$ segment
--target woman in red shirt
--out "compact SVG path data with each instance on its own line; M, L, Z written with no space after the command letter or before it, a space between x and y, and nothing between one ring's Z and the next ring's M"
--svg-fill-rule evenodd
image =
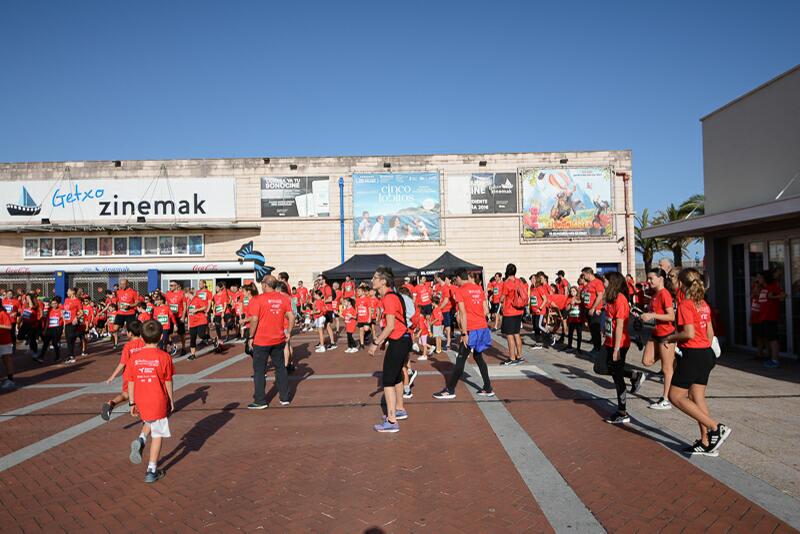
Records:
M187 360L195 360L197 357L197 339L199 336L204 343L209 343L211 340L208 328L208 321L207 310L209 301L200 296L201 289L194 295L191 289L189 292L190 297L188 308L188 322L190 338L190 354ZM213 340L215 351L219 346L219 338Z
M654 293L650 303L650 312L642 314L641 319L645 322L655 321L655 327L650 338L645 346L641 363L648 367L653 365L656 359L660 359L662 370L664 375L663 394L659 400L649 405L650 409L666 410L671 408L671 404L667 400L674 370L675 358L675 344L664 341L675 329L673 325L675 318L672 295L665 286L667 278L666 273L660 268L653 268L648 274L648 282Z
M37 341L41 335L41 306L34 294L29 293L23 296L21 305L19 338L25 339L32 354L38 354L38 345Z
M51 299L49 308L43 319L44 326L43 341L43 345L39 353L34 358L38 363L43 363L48 346L52 344L55 356L54 363L60 361L60 341L63 333L64 325L64 315L60 297L56 296Z
M683 355L677 363L669 394L669 399L673 405L698 422L700 429L700 439L684 450L689 453L711 456L718 456L718 449L730 434L731 429L713 419L710 415L705 396L709 375L715 364L716 358L711 346L714 335L713 327L710 318L710 308L704 299L705 289L702 277L697 270L690 268L681 271L678 279L685 296L678 306L677 321L679 331L668 335L666 341L677 342Z
M606 318L604 346L606 350L606 364L615 384L618 404L617 412L606 418L606 423L619 424L630 422L630 418L626 410L626 389L625 378L629 378L631 382L631 394L637 393L644 380L644 373L625 368L625 360L631 341L628 329L630 314L630 308L625 278L619 272L610 272L605 275L603 298L605 303L605 312Z

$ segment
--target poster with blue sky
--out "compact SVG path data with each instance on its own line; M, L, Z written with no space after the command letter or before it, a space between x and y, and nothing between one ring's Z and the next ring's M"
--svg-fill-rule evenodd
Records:
M383 173L353 174L353 238L355 243L374 242L421 241L441 241L440 220L440 178L438 172L414 172L412 173Z

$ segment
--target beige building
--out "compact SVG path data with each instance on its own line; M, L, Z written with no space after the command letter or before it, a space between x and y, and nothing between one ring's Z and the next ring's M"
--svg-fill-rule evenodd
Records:
M0 286L44 287L47 293L77 284L92 289L114 283L123 273L141 289L163 286L172 277L196 286L198 280L240 282L253 278L251 259L239 264L236 251L250 240L263 255L265 264L290 273L291 281L308 280L354 254L385 253L413 267L424 266L446 250L491 272L502 271L509 260L515 262L526 276L540 269L551 274L562 268L573 282L583 266L632 272L634 268L631 154L630 150L585 152L351 157L305 157L144 161L93 161L0 164Z
M771 270L788 296L782 304L778 330L782 353L797 355L800 351L800 67L799 65L702 118L704 169L705 215L645 230L645 237L701 236L705 239L707 268L710 279L711 298L725 325L727 341L737 347L751 347L756 344L749 326L751 287L757 273Z

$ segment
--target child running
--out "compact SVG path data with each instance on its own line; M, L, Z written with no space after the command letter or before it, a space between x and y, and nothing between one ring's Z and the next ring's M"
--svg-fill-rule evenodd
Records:
M129 340L123 347L120 362L106 382L110 384L118 375L125 370L129 362L130 356L140 350L144 347L144 342L141 337L142 333L142 322L137 320L130 323L128 329ZM102 405L101 410L101 416L103 420L108 421L115 406L128 399L128 389L124 373L121 393Z
M141 326L142 337L145 344L143 348L131 356L125 370L125 377L128 382L128 394L132 416L139 416L143 422L143 427L138 438L131 443L130 459L132 463L139 464L142 460L142 453L149 433L151 437L148 465L144 481L151 484L163 478L165 472L156 468L161 449L163 439L171 436L167 417L174 409L173 385L172 380L174 372L172 360L167 353L156 347L162 336L161 324L151 319Z
M347 353L354 353L358 352L359 348L354 336L357 326L357 315L354 298L346 298L342 300L344 304L343 315L347 337L348 347L345 351Z

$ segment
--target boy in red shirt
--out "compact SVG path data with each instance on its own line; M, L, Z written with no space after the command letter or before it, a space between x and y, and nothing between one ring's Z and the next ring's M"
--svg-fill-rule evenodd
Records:
M344 351L347 353L353 353L358 352L359 349L354 337L357 326L357 312L354 299L350 298L346 298L343 300L344 306L343 315L345 322L345 327L348 343L348 348Z
M177 346L170 343L170 333L173 328L174 320L171 307L165 303L163 294L157 293L155 296L155 305L153 309L153 319L159 322L162 327L162 338L159 344L160 349L165 350L171 345L170 355L174 357L177 353Z
M439 296L434 296L432 300L433 304L433 309L431 318L432 332L435 338L436 348L436 354L441 354L442 350L442 340L444 333L444 328L443 323L444 319L444 315L440 305L441 304Z
M370 330L372 313L372 305L370 296L368 296L366 287L359 286L357 290L357 296L355 300L355 304L357 327L359 330L359 349L363 349L366 341L368 338Z
M117 375L125 370L128 364L130 356L144 347L144 342L141 337L142 333L142 322L138 321L131 322L128 326L128 331L129 341L123 346L121 358L118 365L110 376L105 382L109 384L115 379ZM102 405L101 410L101 416L103 420L109 421L114 407L121 402L128 399L128 391L127 382L123 373L122 391L117 396Z
M163 439L171 436L167 417L174 409L173 387L172 380L174 372L172 360L167 353L156 347L162 336L161 324L151 319L142 325L142 336L145 346L136 353L131 355L125 369L125 377L128 382L128 394L132 416L139 416L144 424L139 437L131 443L130 461L135 464L141 463L141 454L145 446L147 433L151 435L151 441L148 466L145 478L146 483L156 482L164 476L164 471L156 469Z
M147 312L147 305L144 301L137 304L137 320L142 323L146 322L148 320L152 319L152 315Z

